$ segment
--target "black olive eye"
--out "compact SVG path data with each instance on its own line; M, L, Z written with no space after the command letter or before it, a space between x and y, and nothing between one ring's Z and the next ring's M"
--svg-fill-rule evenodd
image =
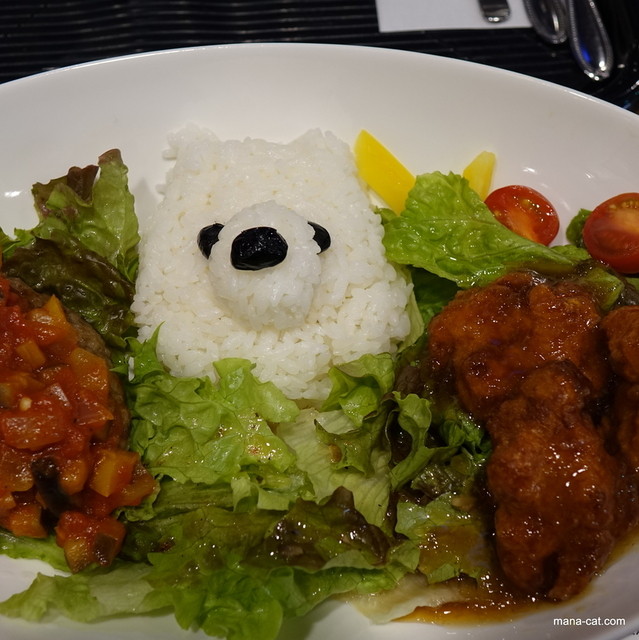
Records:
M243 231L234 239L231 249L231 263L237 270L249 270L254 271L274 266L282 262L287 257L288 245L283 237L273 227L257 227Z
M331 244L331 238L329 232L325 228L318 224L313 222L307 222L315 231L313 240L317 243L320 248L320 253L321 253L329 248Z
M218 241L220 232L224 225L220 223L215 223L202 228L198 234L197 243L199 248L203 255L208 259L210 255L213 245Z

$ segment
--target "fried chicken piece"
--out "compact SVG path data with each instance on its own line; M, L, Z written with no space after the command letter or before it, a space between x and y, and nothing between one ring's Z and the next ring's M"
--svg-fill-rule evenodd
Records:
M639 384L639 306L624 306L611 311L603 320L601 325L607 339L611 362L615 373L627 382Z
M509 580L525 593L546 595L552 599L563 600L580 592L605 563L617 539L617 491L618 477L615 460L608 454L588 412L584 408L590 394L590 384L570 362L547 364L529 373L513 397L503 402L486 424L494 449L487 468L487 483L496 507L495 518L496 548L501 567Z
M626 527L634 526L639 519L639 306L623 306L608 314L601 323L608 342L612 367L617 377L617 382L610 412L602 422L610 448L620 460L620 468L625 477L624 487Z
M461 292L429 325L430 374L443 385L452 385L463 406L478 420L485 420L494 410L521 382L529 372L547 362L568 360L573 363L588 379L597 397L606 389L609 374L599 324L601 313L589 292L568 280L551 282L532 272L514 272L499 279L489 286Z
M606 450L604 438L593 422L593 412L608 396L611 373L605 337L600 325L603 315L590 291L571 280L552 280L530 272L514 272L485 287L469 290L458 295L430 324L426 369L439 391L457 396L464 408L489 430L493 448L487 471L487 488L495 510L495 541L501 568L511 582L526 593L562 600L579 592L605 563L619 534L621 505L616 495L621 482L616 462Z
M615 391L611 416L607 423L607 430L614 447L626 460L635 474L639 474L639 306L625 306L612 311L602 322L602 327L607 337L612 367L619 380Z

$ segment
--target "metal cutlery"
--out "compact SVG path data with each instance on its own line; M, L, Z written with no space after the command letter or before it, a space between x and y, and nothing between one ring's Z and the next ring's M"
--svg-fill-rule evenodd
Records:
M524 7L531 23L536 32L542 39L551 44L559 44L567 40L566 12L563 0L524 0Z
M552 44L559 44L568 41L575 59L587 76L596 81L608 79L613 70L614 56L611 42L594 0L523 0L525 9L533 27L538 35L545 41ZM493 23L503 22L510 17L511 11L507 0L478 0L485 19Z
M639 4L633 0L606 0L605 4L599 5L599 10L612 42L615 67L610 79L600 84L597 90L593 91L593 95L618 105L635 113L639 113Z
M511 11L507 0L479 0L479 4L484 17L488 22L497 23L505 21L510 17Z
M535 31L543 40L552 44L559 44L567 40L578 65L590 78L597 81L607 79L613 71L613 50L611 42L594 0L524 0L525 9Z
M580 66L587 75L594 80L606 80L613 71L613 50L609 36L606 30L594 0L566 0L567 16L568 39L574 56Z

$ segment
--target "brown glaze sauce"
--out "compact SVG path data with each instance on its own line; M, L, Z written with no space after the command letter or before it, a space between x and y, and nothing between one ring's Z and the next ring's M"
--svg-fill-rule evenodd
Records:
M447 603L437 606L419 606L412 613L397 619L404 622L436 623L442 625L475 625L510 622L527 615L555 607L558 603L546 599L518 594L507 587L503 580L496 578L489 579L482 587L478 587L473 580L461 577L458 581L460 593L465 600ZM639 544L639 527L619 541L609 560L608 566L616 562L623 562L623 556ZM593 582L584 591L567 602L575 603L587 596L592 588Z

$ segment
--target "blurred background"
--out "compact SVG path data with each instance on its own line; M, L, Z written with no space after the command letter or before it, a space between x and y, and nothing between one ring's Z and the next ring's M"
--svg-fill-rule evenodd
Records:
M376 0L127 0L106 2L102 0L1 0L0 15L0 83L60 67L104 58L165 49L215 44L276 41L328 43L371 46L417 51L477 62L533 76L593 95L637 112L639 76L639 0L598 0L596 4L611 37L615 56L614 71L606 81L592 81L578 66L567 42L555 46L544 41L529 27L509 27L507 23L479 29L448 29L380 32ZM474 5L479 0L466 0Z

